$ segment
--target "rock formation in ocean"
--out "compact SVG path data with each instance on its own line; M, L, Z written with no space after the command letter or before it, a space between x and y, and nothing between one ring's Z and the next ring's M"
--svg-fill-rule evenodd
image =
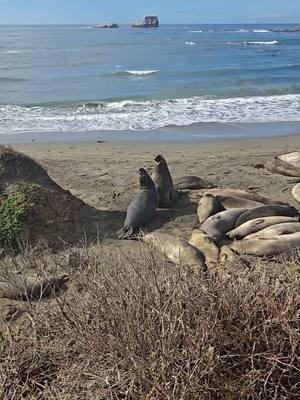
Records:
M137 28L155 28L159 27L159 21L157 16L146 16L142 19L137 21L132 24L132 27Z
M63 189L51 179L45 169L33 159L8 147L0 146L0 247L7 249L18 248L19 244L28 244L33 246L40 242L46 242L51 249L57 250L67 243L73 243L77 241L80 235L81 226L79 222L79 212L84 205L82 201L74 196L68 191Z
M105 28L103 29L107 28L109 29L113 28L117 28L119 27L117 23L113 22L114 23L109 23L102 25L98 25L94 27L97 28Z

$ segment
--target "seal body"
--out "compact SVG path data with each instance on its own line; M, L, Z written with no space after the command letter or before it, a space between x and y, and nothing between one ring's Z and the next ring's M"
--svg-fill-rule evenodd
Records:
M266 204L282 204L282 205L286 204L286 203L267 197L259 193L255 192L238 189L229 188L227 189L212 189L204 192L204 194L210 194L214 196L218 196L226 198L226 197L230 197L246 199L255 202Z
M220 200L216 197L210 194L205 194L199 201L197 209L197 212L200 224L201 224L211 216L215 214L224 210L224 208Z
M263 203L239 197L227 196L217 196L225 209L240 208L252 209L263 205Z
M233 243L230 247L235 251L236 251L240 254L245 254L264 257L269 256L279 255L285 253L291 253L291 254L295 251L300 249L300 232L296 232L296 233L284 235L263 238L259 238L248 240L237 241Z
M128 208L126 217L123 228L119 230L117 234L119 239L130 239L140 228L144 227L155 217L156 211L157 198L156 189L154 184L152 180L148 174L144 169L139 169L139 175L140 187L139 191L131 202Z
M268 216L270 217L259 218L253 219L248 221L236 228L227 233L227 236L231 239L240 239L274 225L284 223L291 223L299 221L296 217L275 216Z
M300 203L300 183L296 184L292 190L292 195L295 200L299 203Z
M290 222L286 223L282 223L274 225L271 226L252 234L245 237L244 240L252 240L250 239L269 237L283 235L290 234L298 232L300 232L300 223L298 222Z
M205 262L205 258L202 252L197 249L184 240L180 238L175 237L172 235L166 233L156 232L158 231L142 235L142 241L150 245L161 254L167 258L172 262L177 265L192 267L200 270L203 272L207 272L207 266Z
M172 178L166 161L163 156L159 155L155 158L155 165L153 171L152 176L151 176L157 191L157 195L158 205L161 208L168 208L172 207L175 203L177 199L177 192L174 190Z
M293 166L297 168L300 168L300 150L298 150L289 153L277 156L276 158Z
M244 213L247 209L241 208L237 209L234 209L223 211L219 213L208 218L201 226L201 230L203 231L210 237L217 242L221 240L223 236L235 226L236 222L240 215Z
M211 238L206 234L202 231L198 229L194 229L190 240L189 243L199 250L204 255L205 259L205 261L208 265L217 263L219 258L220 250L219 248Z
M263 166L269 171L273 173L281 174L282 175L296 177L300 177L300 167L295 166L279 159L275 158L266 162Z
M19 274L11 273L6 273L5 276L1 276L0 283L0 298L6 298L15 300L26 301L30 300L34 301L38 300L59 294L66 289L66 284L69 280L68 276L66 275L52 277L42 280L34 278L25 277Z
M237 219L236 223L236 227L240 226L241 225L250 220L251 220L262 217L273 216L286 216L293 217L298 215L298 210L295 208L291 206L273 205L266 205L264 206L258 207L251 210L249 210L245 212Z
M174 180L174 184L177 190L178 189L182 189L180 190L189 189L197 189L210 188L214 188L215 186L210 182L200 177L194 176L182 176L184 177L177 178Z

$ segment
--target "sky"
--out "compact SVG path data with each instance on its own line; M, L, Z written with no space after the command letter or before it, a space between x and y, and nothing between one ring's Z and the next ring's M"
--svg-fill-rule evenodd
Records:
M300 0L0 0L0 24L94 24L115 21L119 23L130 23L145 15L157 15L162 23L249 23L296 23L300 23Z

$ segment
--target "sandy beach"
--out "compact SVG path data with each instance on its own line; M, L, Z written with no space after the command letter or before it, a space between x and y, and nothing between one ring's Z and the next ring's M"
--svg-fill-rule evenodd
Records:
M210 181L219 187L230 187L246 189L252 188L264 194L295 205L291 193L291 189L299 179L272 174L263 169L256 169L254 164L263 163L275 155L299 148L300 139L298 135L293 136L262 139L255 139L216 141L203 143L158 143L106 142L102 143L92 142L38 143L12 145L15 149L33 157L46 167L51 177L64 188L69 190L88 205L82 215L82 222L85 232L91 233L91 240L97 236L112 240L119 245L134 246L127 242L123 244L115 239L115 233L123 224L127 207L138 187L137 170L142 167L150 171L153 165L153 155L160 153L167 158L173 178L185 175L198 175ZM196 210L197 200L194 192L182 197L174 210L159 210L156 218L149 230L158 228L171 231L188 239L196 220Z

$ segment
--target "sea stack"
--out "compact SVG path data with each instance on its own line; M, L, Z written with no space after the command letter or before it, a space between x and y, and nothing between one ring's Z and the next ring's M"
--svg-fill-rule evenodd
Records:
M144 18L133 23L131 26L135 28L155 28L159 27L159 21L157 16L145 16Z

